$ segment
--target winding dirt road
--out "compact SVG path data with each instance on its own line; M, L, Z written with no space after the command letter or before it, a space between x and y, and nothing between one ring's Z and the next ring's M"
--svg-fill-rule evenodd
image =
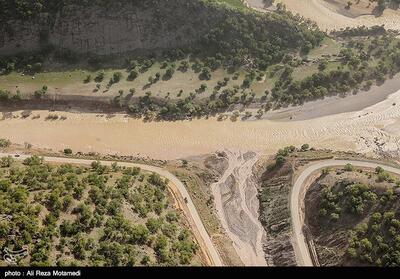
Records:
M304 200L307 189L312 183L314 181L319 170L328 167L343 166L347 164L352 164L353 166L367 168L375 168L379 166L383 167L386 171L400 175L400 169L381 164L370 162L347 160L326 160L312 164L302 171L295 181L291 194L290 201L290 206L292 218L293 236L292 240L298 267L299 266L312 266L313 264L312 258L303 232L304 218Z
M148 165L124 162L118 162L118 166L133 167L138 167L143 170L156 173L170 181L169 186L173 192L178 192L181 196L181 198L187 200L186 205L190 216L186 217L193 219L188 222L194 225L195 235L201 237L196 237L199 242L202 242L200 246L205 247L205 252L211 265L218 266L222 266L222 262L217 251L212 242L199 216L192 200L183 183L175 176L166 170L158 167ZM45 161L53 163L64 163L86 165L90 165L94 160L57 157L49 157L43 156ZM0 157L11 156L19 160L24 160L32 155L19 154L19 157L15 157L15 154L0 153ZM99 161L104 165L110 166L114 161Z

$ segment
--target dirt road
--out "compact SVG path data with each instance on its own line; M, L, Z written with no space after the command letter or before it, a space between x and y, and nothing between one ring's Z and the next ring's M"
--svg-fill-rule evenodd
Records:
M176 177L172 174L166 170L158 167L148 165L131 163L125 162L118 162L118 166L133 167L139 167L143 170L153 172L158 174L163 177L168 179L170 182L169 188L175 186L182 198L187 200L186 206L187 204L188 213L191 215L186 217L193 219L188 222L195 225L193 229L197 231L201 238L197 240L202 243L199 244L206 247L206 253L211 262L212 265L218 266L222 266L222 262L217 251L212 242L203 224L191 199L189 194L186 189L183 183ZM44 157L45 161L53 163L64 163L86 165L90 165L94 160L78 159L73 158L51 157ZM23 160L31 156L22 154L18 157L13 156L16 154L10 154L0 153L0 157L2 157L10 155L19 160ZM104 165L112 166L113 161L99 161Z
M307 189L310 186L314 179L313 174L316 174L320 170L327 167L342 166L348 164L352 164L353 166L367 168L375 168L379 166L383 167L386 171L400 175L400 169L376 163L359 161L345 160L327 160L315 163L306 168L298 177L295 182L291 193L290 206L292 218L293 236L293 244L295 252L297 264L300 266L312 266L313 262L303 233L304 217L304 200Z

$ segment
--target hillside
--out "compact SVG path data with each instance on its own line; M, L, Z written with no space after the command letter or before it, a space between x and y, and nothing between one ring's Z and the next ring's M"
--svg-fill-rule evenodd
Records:
M12 16L14 10L18 11L18 8L9 8L10 12L4 16L8 19L7 24L3 26L0 48L0 54L14 54L21 51L37 51L50 45L56 49L67 49L75 53L91 53L106 55L130 51L183 46L188 45L211 28L211 24L217 20L212 14L208 14L199 1L194 1L184 9L185 1L95 1L90 4L84 4L79 1L64 1L68 3L52 7L49 0L39 11L29 10L17 12L16 17ZM28 13L32 16L25 17ZM207 16L208 21L204 21ZM192 29L196 25L196 30ZM155 4L158 8L154 9Z
M230 112L226 115L220 115L220 120L229 119L233 121L253 117L260 118L270 111L334 95L344 95L370 89L375 84L380 85L400 71L400 57L398 49L400 41L395 33L386 31L383 27L348 29L341 32L332 33L329 37L308 20L294 15L282 8L270 13L262 13L251 10L236 0L172 0L168 1L154 0L137 1L129 0L84 2L69 0L54 6L51 1L35 1L40 7L24 5L27 1L3 1L2 10L3 30L0 34L0 105L17 110L30 110L39 109L111 112L126 112L136 117L143 117L147 120L166 120L189 119Z
M281 55L280 50L300 48L309 44L314 47L323 36L317 32L309 32L307 26L286 15L256 15L236 1L208 0L175 0L167 1L155 0L135 1L129 0L107 1L83 1L67 0L54 5L54 1L2 1L0 5L2 24L0 35L0 54L9 55L21 52L53 49L72 52L78 54L88 54L109 55L144 50L186 48L196 46L197 51L206 47L207 50L227 53L240 49L259 55L269 55L278 59ZM275 52L279 53L274 57Z
M296 259L293 244L293 227L291 222L290 197L294 179L298 174L302 167L313 161L322 160L336 156L340 157L344 155L327 150L317 150L310 148L308 144L305 144L299 148L293 146L289 146L279 150L274 157L267 157L260 160L257 172L259 187L258 197L260 205L259 211L260 213L259 219L263 226L266 232L266 238L264 246L264 251L269 262L275 266L296 266Z
M380 266L400 266L399 249L399 239L398 234L400 226L399 218L399 189L400 181L398 177L379 167L375 170L356 168L348 164L345 168L331 169L325 169L322 174L311 186L306 195L305 203L306 207L306 221L314 242L320 265L361 266L367 265Z
M36 156L29 157L22 163L9 156L0 158L0 247L4 258L21 266L98 266L199 265L203 263L198 252L199 248L189 228L189 223L177 208L176 201L167 187L168 182L156 174L144 171L139 168L129 168L118 166L116 162L111 168L95 161L89 166L83 166L67 164L52 164L44 162L43 158ZM13 259L14 251L25 251Z
M305 178L306 184L310 183L310 187L305 190L304 199L305 224L301 226L310 249L315 252L313 265L318 266L398 266L400 262L398 255L399 241L398 237L399 227L399 190L400 180L398 175L391 173L380 167L373 169L357 167L349 164L337 168L333 163L332 167L324 168L319 172L314 171ZM306 170L320 162L326 162L333 159L371 162L375 161L360 154L349 152L340 152L310 148L307 143L299 148L289 146L279 150L274 157L265 158L261 160L258 172L259 181L260 219L267 233L264 251L274 265L295 265L299 260L293 238L295 231L291 208L293 187ZM380 161L392 165L391 161Z

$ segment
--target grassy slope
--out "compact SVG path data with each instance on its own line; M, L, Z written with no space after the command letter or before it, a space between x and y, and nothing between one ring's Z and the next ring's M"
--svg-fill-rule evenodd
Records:
M223 69L219 69L211 73L211 79L208 81L199 79L199 74L190 69L184 73L176 70L172 79L167 81L161 80L147 88L144 87L148 82L148 78L155 75L158 72L164 74L166 70L160 68L160 63L156 63L147 72L140 74L136 80L132 81L127 81L128 72L122 68L113 68L101 70L105 72L105 78L101 85L101 89L96 93L92 92L96 87L96 82L92 80L90 83L86 84L82 81L90 74L93 78L101 71L91 71L86 69L49 72L35 74L33 79L31 75L22 75L16 72L6 75L0 75L0 89L4 89L9 90L14 93L18 90L24 95L29 95L40 88L44 85L49 86L49 93L72 95L103 96L107 96L112 97L117 95L119 90L124 90L126 96L130 88L135 88L136 91L135 96L143 96L145 92L151 91L156 96L162 98L166 97L169 91L171 99L176 99L180 90L183 90L182 98L188 96L189 92L193 92L200 87L201 84L206 84L208 89L198 97L200 98L208 97L214 88L225 76L230 78L227 88L231 88L235 85L241 86L247 72L243 70L237 71L240 75L238 80L232 80L233 74ZM260 81L253 82L249 89L254 91L258 97L261 97L266 89L271 90L280 74L274 70L274 66L270 66L265 72L265 78ZM310 54L310 58L317 59L327 54L331 55L337 53L337 47L327 47L323 46L314 50ZM300 79L316 71L317 64L305 65L295 70L294 75L294 79ZM123 73L123 79L118 83L113 85L108 91L104 92L107 84L112 75L115 71L119 71ZM329 45L335 45L330 39ZM274 72L274 76L270 77L270 72ZM179 65L180 61L176 61L175 64Z

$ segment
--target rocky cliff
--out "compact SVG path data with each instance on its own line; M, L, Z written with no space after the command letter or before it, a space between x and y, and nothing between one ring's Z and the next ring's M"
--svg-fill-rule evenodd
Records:
M33 18L29 19L8 20L6 24L0 24L0 55L11 55L19 52L36 51L47 45L51 45L57 49L69 49L81 54L92 53L103 55L115 54L144 49L172 48L186 46L194 43L225 16L217 9L212 9L201 1L193 0L144 0L142 1L116 1L112 3L81 6L69 5L53 13L41 13Z

